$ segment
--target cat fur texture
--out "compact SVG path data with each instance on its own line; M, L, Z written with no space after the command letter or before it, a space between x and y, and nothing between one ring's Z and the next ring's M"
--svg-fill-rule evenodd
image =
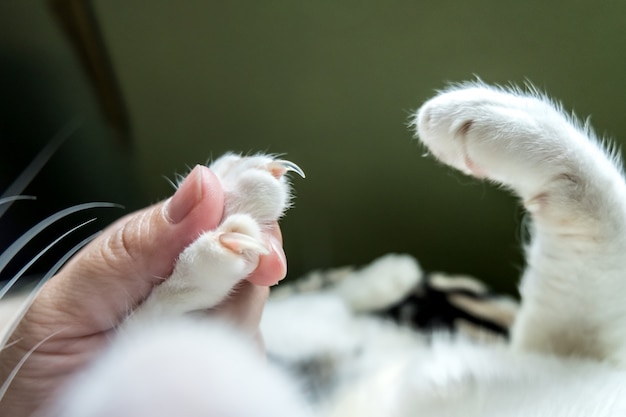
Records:
M420 277L419 265L403 256L392 260L374 276L371 269L355 271L338 283L312 293L296 293L269 301L262 325L270 361L264 360L253 343L224 322L188 317L183 313L211 307L223 299L254 267L263 247L258 230L283 212L290 190L282 175L271 175L272 160L226 156L224 171L217 160L213 167L226 186L228 217L218 229L199 238L181 256L173 276L156 288L151 297L132 314L110 349L68 389L60 401L41 415L73 417L125 416L297 416L362 417L467 416L597 417L626 415L626 257L626 188L618 157L603 146L589 128L564 113L560 107L540 93L494 87L476 82L453 86L423 104L411 121L423 145L441 162L467 174L501 184L516 194L532 218L531 238L526 248L527 265L521 281L522 305L514 323L510 343L476 342L460 335L441 333L425 334L368 313L399 297ZM311 363L310 373L323 383L313 391L293 365Z

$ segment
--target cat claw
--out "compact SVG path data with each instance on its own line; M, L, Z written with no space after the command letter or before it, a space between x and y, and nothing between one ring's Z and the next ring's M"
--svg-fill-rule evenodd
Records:
M305 178L305 174L303 170L296 164L290 161L286 160L275 160L268 165L269 170L272 174L272 175L278 179L285 175L288 172L295 172L303 178Z
M270 253L269 249L258 240L246 234L235 232L226 232L219 235L219 240L223 247L237 254L242 254L247 251L254 252L262 255L266 255Z

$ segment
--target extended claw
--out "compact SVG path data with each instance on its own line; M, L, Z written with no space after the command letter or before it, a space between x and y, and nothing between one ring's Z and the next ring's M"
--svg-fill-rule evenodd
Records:
M277 178L281 178L287 172L291 171L296 173L305 179L305 174L303 170L296 164L290 161L286 160L275 160L269 164L269 169L273 176Z
M246 234L235 232L227 232L219 235L219 240L222 245L229 250L238 254L241 254L246 251L252 251L264 255L266 255L270 253L266 246L264 245L258 240Z

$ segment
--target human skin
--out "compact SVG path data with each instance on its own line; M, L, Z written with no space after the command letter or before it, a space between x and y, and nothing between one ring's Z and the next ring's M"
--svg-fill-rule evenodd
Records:
M54 394L55 390L91 360L107 345L113 331L124 319L131 308L145 299L153 287L170 275L179 253L204 231L217 227L223 217L224 195L219 181L207 167L196 166L171 198L122 218L104 230L100 236L84 248L44 286L4 349L0 351L0 382L5 380L21 358L40 342L49 338L31 354L18 373L0 404L0 414L15 417L28 416ZM240 284L236 293L216 309L216 314L226 317L245 331L258 337L258 327L262 311L269 292L268 287L275 284L286 275L286 261L279 227L276 223L266 235L270 254L261 257L255 271Z

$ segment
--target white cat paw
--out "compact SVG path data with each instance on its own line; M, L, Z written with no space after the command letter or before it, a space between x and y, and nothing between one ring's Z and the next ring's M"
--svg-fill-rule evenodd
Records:
M245 213L250 215L263 226L278 219L290 205L291 197L290 186L285 176L287 172L292 171L304 177L304 173L300 167L289 161L277 159L264 155L257 155L245 157L229 153L217 159L210 165L211 169L221 181L225 194L225 215L236 213Z
M221 225L215 230L206 232L202 235L181 253L172 276L166 283L177 277L187 285L201 291L207 291L216 285L221 286L220 281L227 286L231 286L239 280L245 277L255 269L258 264L259 256L269 253L259 224L250 216L246 214L233 214L225 219Z
M494 180L513 187L521 194L532 194L545 180L560 174L555 168L555 161L570 157L572 136L581 134L560 110L547 100L535 94L525 94L512 90L505 90L474 83L448 90L427 101L416 113L413 123L422 142L434 156L443 162L469 175Z
M216 229L204 233L182 252L171 276L155 288L145 302L138 307L131 317L135 322L145 316L159 317L185 314L190 312L212 308L221 302L237 283L256 269L260 256L269 253L261 228L255 220L246 214L235 214L230 216Z
M363 268L354 272L346 277L336 285L333 291L338 294L350 307L354 312L364 312L377 311L389 307L405 298L418 284L422 278L422 271L416 259L409 255L392 253L379 258Z

